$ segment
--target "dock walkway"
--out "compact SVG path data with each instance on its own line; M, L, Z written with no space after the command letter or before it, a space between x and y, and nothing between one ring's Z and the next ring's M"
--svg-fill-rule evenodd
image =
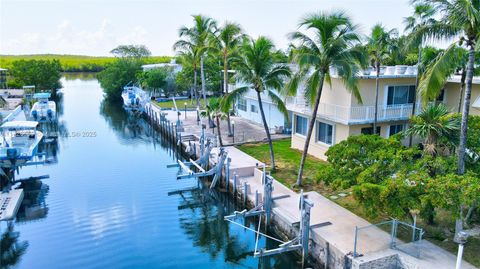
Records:
M415 246L421 250L421 258L416 258L398 250L390 249L390 234L375 226L364 230L358 235L357 252L362 256L352 259L356 227L364 227L372 224L316 192L303 193L314 206L311 211L310 223L312 227L310 235L311 253L316 261L321 261L328 268L421 268L449 269L455 268L456 256L425 240ZM225 148L231 161L230 168L229 186L233 186L236 174L236 189L243 197L245 188L248 200L252 204L262 200L263 193L262 174L263 163L234 147L230 146ZM274 179L272 198L274 199L272 212L274 221L282 226L283 230L298 231L298 224L300 220L299 203L299 194L290 189ZM199 137L201 131L196 122L188 124L184 122L184 129L183 136L190 135ZM210 161L214 163L219 150L214 147ZM461 266L465 269L477 268L464 261ZM171 112L166 115L171 122L176 120L176 111L174 119ZM183 148L187 148L189 142L183 141ZM152 111L160 111L158 107L152 106ZM198 147L198 138L196 142Z

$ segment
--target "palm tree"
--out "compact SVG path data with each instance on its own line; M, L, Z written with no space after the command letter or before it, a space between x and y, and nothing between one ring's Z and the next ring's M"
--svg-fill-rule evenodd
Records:
M224 26L219 30L218 35L214 40L215 42L215 47L220 53L222 57L223 63L223 75L224 93L228 95L229 91L228 87L228 83L229 77L228 78L229 63L238 53L238 49L241 44L241 42L245 36L239 24L229 22L225 22ZM232 131L229 112L227 113L228 135L230 136L232 135Z
M430 104L417 116L413 116L411 120L412 124L410 128L405 131L405 134L411 136L415 135L424 138L423 144L425 152L434 155L438 152L440 139L441 140L450 142L455 140L455 137L459 128L459 123L455 117L451 117L449 110L442 102L438 104Z
M207 104L206 97L205 85L204 62L204 57L206 52L209 48L209 41L216 30L216 22L212 18L200 15L193 15L194 22L194 26L190 27L182 26L179 30L179 34L180 38L185 38L176 42L173 49L179 49L188 51L195 56L195 61L199 59L200 63L200 74L202 86L202 93L204 101L204 104ZM196 61L194 67L194 79L196 82ZM197 97L197 106L199 106L199 101ZM196 88L196 83L194 87Z
M366 47L372 67L376 70L376 77L375 106L374 113L373 134L377 134L378 110L379 83L380 68L383 63L390 58L391 51L392 37L397 35L397 30L395 29L388 31L380 24L376 24L372 29L371 35L368 38L367 42Z
M321 13L309 15L302 19L300 26L306 28L305 32L298 31L290 34L291 39L298 42L300 44L292 46L293 54L293 59L299 66L299 70L290 81L288 87L288 94L294 95L301 83L305 80L305 95L309 103L313 104L311 117L308 129L296 184L301 186L304 166L309 146L310 140L314 127L323 87L324 82L331 84L331 80L330 67L336 68L347 89L351 90L354 95L361 103L361 98L359 92L355 75L359 69L360 65L366 66L366 61L365 54L360 45L360 37L357 28L346 14L340 11L336 11L331 13ZM307 34L308 30L312 35Z
M414 33L418 28L423 26L428 23L435 23L433 16L435 15L435 11L431 4L415 4L414 7L414 12L411 16L404 18L405 31L409 33ZM417 72L416 76L415 87L415 93L413 99L412 116L416 115L417 91L419 84L419 78L423 72L424 68L422 56L423 44L423 37L418 40L409 40L408 44L404 48L408 50L413 46L418 46ZM413 136L409 136L409 145L411 148L413 141ZM408 35L407 39L411 39ZM419 44L414 44L416 42Z
M283 89L285 81L290 77L291 73L289 67L285 64L276 62L274 46L271 40L265 37L260 37L256 39L246 39L241 48L243 54L237 60L236 79L245 85L232 91L225 99L225 105L230 106L233 102L243 95L250 89L255 90L264 127L269 145L271 161L272 171L276 168L272 141L268 125L265 116L262 100L262 94L267 95L271 100L284 115L288 118L288 112L284 103L277 93Z
M418 39L425 38L440 40L450 40L455 39L457 40L444 51L428 69L422 77L419 87L420 91L431 97L433 93L439 93L446 80L454 71L457 68L461 58L458 52L458 47L465 46L468 50L468 59L466 67L465 91L464 92L459 144L458 149L458 162L457 173L462 176L465 171L465 159L468 117L470 107L472 84L475 66L475 49L478 44L480 36L480 1L476 0L417 0L416 2L427 4L430 3L441 18L437 21L427 23L416 30L415 35Z
M174 50L179 51L178 55L184 67L187 63L191 64L193 71L193 86L191 89L191 98L195 98L197 107L201 105L200 104L197 86L197 77L199 57L199 52L195 46L191 41L187 40L179 40L173 45Z
M223 105L221 104L221 100L218 98L210 98L208 104L206 107L206 110L201 112L201 116L204 117L208 117L209 121L212 118L216 120L217 133L219 141L219 145L223 147L223 143L221 135L220 120L225 118L226 117L226 113L224 113L223 109Z

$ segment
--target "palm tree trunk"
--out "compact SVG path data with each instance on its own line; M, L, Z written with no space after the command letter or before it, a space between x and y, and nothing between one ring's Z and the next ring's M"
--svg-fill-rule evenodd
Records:
M460 175L463 175L465 171L465 156L467 135L468 119L470 104L472 85L473 75L474 71L475 51L474 44L470 44L469 55L467 66L466 79L466 85L465 89L461 123L460 138L458 150L458 169L457 173Z
M417 91L419 83L420 67L421 60L422 54L422 47L420 44L419 49L419 53L417 63L417 73L415 79L415 88L413 100L412 109L412 117L415 116L416 111L417 95ZM412 147L413 141L413 134L410 134L409 137L409 147Z
M200 58L201 77L202 89L202 93L205 107L207 104L205 88L205 82L204 65L204 55L202 54Z
M220 124L219 116L216 116L217 130L218 137L219 143L220 146L223 147L223 143L221 135Z
M463 97L463 93L465 88L465 83L466 75L465 68L462 68L461 82L460 95L458 109L458 113L462 112L461 111Z
M376 73L377 71L376 78L376 83L375 102L374 117L373 130L373 134L377 134L377 130L378 112L378 103L379 87L380 63L377 62L376 65Z
M224 87L225 95L228 95L228 62L227 55L228 54L224 53ZM232 132L230 116L230 112L228 110L227 113L227 117L228 135L229 137L233 136Z
M316 119L319 105L322 93L325 74L323 73L322 73L320 78L319 87L316 98L314 107L313 108L311 119L309 123L309 127L308 129L301 160L296 183L297 187L302 185L302 179L304 167L308 152L310 141L313 131L315 124Z
M267 137L267 138L269 145L271 161L271 165L272 167L271 171L275 171L275 167L276 167L274 155L273 146L271 136L269 130L268 124L267 124L263 108L260 91L256 90L259 107L263 123Z
M198 92L197 87L197 69L195 65L194 67L194 93L196 101L196 106L199 107L200 107Z

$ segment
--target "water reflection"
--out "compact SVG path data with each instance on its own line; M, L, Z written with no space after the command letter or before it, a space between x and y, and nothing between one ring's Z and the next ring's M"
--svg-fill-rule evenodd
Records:
M65 110L57 129L66 131L67 125L71 132L94 130L98 135L94 138L71 137L46 140L41 146L41 151L47 160L52 160L51 165L26 167L20 170L19 178L49 174L51 178L42 182L32 181L21 186L26 189L25 200L20 209L12 236L16 235L18 255L15 268L173 268L299 268L296 257L288 253L264 259L254 258L255 234L223 220L224 216L239 208L227 195L205 188L194 179L176 180L175 169L166 169L166 164L174 162L177 154L168 143L144 120L126 113L120 104L102 100L103 93L97 81L68 77L63 79ZM198 190L168 196L168 191L199 186ZM262 239L258 247L274 248L274 243ZM256 220L252 219L247 225L255 230ZM28 242L19 242L25 238Z
M178 207L179 213L180 226L192 242L193 246L198 248L213 259L223 258L224 262L237 265L241 265L250 268L254 266L258 268L300 268L300 265L296 263L295 257L290 253L279 255L275 257L253 258L255 241L255 233L246 230L240 227L225 221L224 217L230 214L235 210L242 209L227 194L212 190L200 183L197 189L180 192L175 193L179 196L179 203ZM260 238L259 247L269 249L278 247L278 243L264 238ZM258 218L249 218L244 220L243 225L256 230L258 229Z
M19 232L14 231L14 227L13 222L9 221L7 224L5 231L2 232L0 242L1 255L0 256L0 268L5 269L10 268L16 265L20 260L22 256L26 251L29 245L27 241L20 241L19 238L20 235Z

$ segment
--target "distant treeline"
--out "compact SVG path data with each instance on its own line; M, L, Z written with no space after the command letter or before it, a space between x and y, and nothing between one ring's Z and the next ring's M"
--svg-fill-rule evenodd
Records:
M68 55L46 54L37 54L35 55L0 55L0 67L2 68L11 69L13 61L24 60L51 60L56 59L60 61L61 67L61 72L97 72L101 71L105 69L106 65L111 63L115 61L115 57L99 57L76 55ZM170 61L172 57L168 56L152 56L144 58L144 64L157 63L165 63Z

